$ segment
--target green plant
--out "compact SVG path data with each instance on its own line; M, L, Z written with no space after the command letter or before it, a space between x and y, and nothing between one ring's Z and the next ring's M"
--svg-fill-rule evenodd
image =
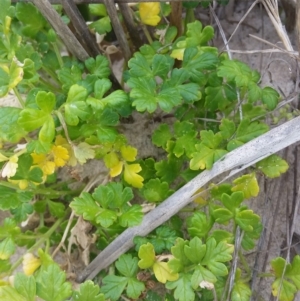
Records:
M199 21L187 22L185 34L176 38L177 28L165 24L161 33L154 42L144 26L149 43L141 47L128 62L128 68L124 73L124 80L131 90L119 89L113 91L108 58L100 55L81 62L60 53L61 42L36 8L31 4L21 2L12 7L10 0L3 0L0 15L0 97L6 96L12 90L19 101L19 107L0 107L0 137L2 145L0 156L3 178L0 182L0 210L11 212L0 228L0 271L1 279L0 294L1 300L35 301L37 296L44 300L119 300L122 295L131 299L162 300L221 300L230 296L231 300L249 300L251 293L249 286L251 273L242 252L253 249L262 229L259 217L242 202L259 194L259 188L256 175L261 173L270 178L276 177L288 170L288 163L275 154L257 163L250 172L237 178L231 183L212 185L195 196L195 208L186 208L188 217L184 226L179 214L147 236L134 238L136 249L122 255L102 278L100 287L90 281L81 284L78 291L73 289L65 274L51 258L51 248L57 245L62 246L68 240L70 253L76 227L85 220L91 223L93 235L98 237L95 247L98 252L111 243L113 239L129 227L138 226L143 217L143 207L138 197L149 203L159 204L179 188L203 170L210 170L215 162L231 151L268 131L265 115L275 109L280 99L279 93L272 88L259 86L260 75L240 61L230 59L209 44L215 33L211 26L203 27ZM138 150L129 144L124 134L119 133L119 122L137 112L143 114L146 119L172 120L159 125L152 135L152 143L165 151L165 157L158 160L154 158L138 158ZM272 287L274 295L280 294L280 300L291 300L299 288L298 255L291 264L285 263L283 258L276 258L272 263L275 280ZM77 181L77 175L60 182L58 169L85 165L89 159L103 161L106 167L106 175L101 174L86 185L80 182L74 190L69 187ZM168 5L161 6L151 3L151 14L145 15L142 4L135 14L144 24L156 25L170 10ZM109 18L104 5L90 5L90 13L102 17L89 27L99 33L110 32ZM34 214L39 218L38 226L24 232L19 225ZM26 247L27 252L12 264L10 259L18 246ZM8 278L23 261L24 273L17 273L9 285ZM233 269L232 257L235 250L241 261L241 267ZM154 290L149 284L162 285L163 289ZM77 222L73 221L75 214L81 217Z

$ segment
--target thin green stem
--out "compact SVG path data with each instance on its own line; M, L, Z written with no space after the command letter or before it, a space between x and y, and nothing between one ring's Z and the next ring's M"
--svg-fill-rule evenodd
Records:
M56 42L54 43L52 43L53 48L59 63L61 69L63 66L63 61L59 50Z
M143 23L142 25L142 29L147 39L149 44L152 44L153 42L152 38L147 28Z
M42 69L57 83L57 85L60 85L59 81L56 74L52 70L47 68L48 67L42 66Z
M35 243L32 247L27 250L27 253L31 253L37 250L43 243L47 241L60 225L63 220L63 218L61 218L57 220L48 231L44 234L42 238ZM21 256L12 266L10 270L11 272L13 271L22 263L23 259L24 256Z
M28 188L27 191L32 192L35 194L45 195L50 198L56 198L60 197L64 195L72 195L80 193L82 190L83 189L74 190L58 191L48 188ZM4 181L0 181L0 186L2 186L10 188L16 190L20 190L19 186L15 184Z
M25 103L16 87L14 88L13 89L13 90L18 99L19 102L22 108L25 108Z
M244 256L241 251L240 249L238 253L239 257L239 258L241 262L242 263L247 275L246 276L244 280L247 281L249 281L251 278L251 270Z
M57 116L64 130L66 138L69 144L73 147L73 144L69 136L67 126L63 117L63 116L60 111L55 111L55 113Z

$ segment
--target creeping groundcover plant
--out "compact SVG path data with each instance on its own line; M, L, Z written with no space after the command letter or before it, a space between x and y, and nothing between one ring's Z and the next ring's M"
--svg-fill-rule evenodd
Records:
M1 166L0 197L0 210L8 213L0 226L0 300L7 301L44 301L165 300L191 301L196 300L250 300L251 271L244 254L254 248L262 230L261 218L243 202L259 194L258 173L273 179L289 169L286 161L274 154L259 162L247 173L219 184L215 183L199 190L193 201L193 206L187 207L144 237L134 236L134 247L125 253L121 251L115 262L92 279L79 284L75 281L81 271L71 265L77 255L86 265L126 229L140 225L147 210L152 210L197 175L212 168L214 164L228 153L267 132L269 128L265 116L270 116L280 101L280 95L272 87L260 87L260 74L241 61L230 59L226 53L220 53L210 42L214 36L213 26L204 26L191 15L194 3L186 4L187 12L184 33L178 36L177 28L167 23L171 8L170 4L144 3L132 7L135 22L142 27L148 40L127 62L119 88L112 84L110 62L106 56L100 55L80 61L65 52L61 41L33 4L22 2L13 5L9 0L0 0L0 98L13 94L19 103L0 107L0 162ZM292 300L300 285L300 257L296 255L290 263L279 257L271 261L272 293L281 300ZM152 143L160 150L161 157L139 158L139 150L131 145L118 125L138 117L151 121L158 119L157 127L151 134ZM88 5L90 15L97 16L89 26L94 33L111 34L110 20L103 4ZM86 164L89 160L102 161L105 167L98 176L85 181L77 172L77 167ZM64 21L69 22L58 4L55 8Z

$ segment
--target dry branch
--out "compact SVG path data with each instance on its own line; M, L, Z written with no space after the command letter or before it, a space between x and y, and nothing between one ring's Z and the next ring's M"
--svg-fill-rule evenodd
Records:
M218 176L230 171L229 175L224 177L226 179L234 175L261 160L279 151L296 142L300 141L299 130L300 132L300 116L273 129L267 133L253 140L229 153L217 162L216 162L211 170L206 170L185 185L152 211L146 215L140 225L126 230L120 235L106 248L87 266L83 272L78 275L78 281L81 282L85 280L94 278L99 272L107 267L133 246L133 238L136 236L145 236L153 230L169 219L192 201L192 197L199 189Z

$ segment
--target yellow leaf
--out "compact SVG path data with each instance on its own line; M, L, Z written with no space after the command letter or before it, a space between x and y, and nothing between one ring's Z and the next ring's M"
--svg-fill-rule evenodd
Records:
M25 190L28 186L28 181L26 180L14 180L8 179L8 181L14 184L18 185L21 190Z
M142 170L140 164L134 164L128 165L130 164L125 164L124 174L124 178L126 182L132 185L133 187L140 188L143 186L143 183L142 183L144 179L139 175L137 173Z
M244 193L244 197L247 199L251 197L255 197L258 195L259 191L259 186L256 177L255 173L250 173L252 174L247 174L240 177L234 180L233 183L236 185L234 186L233 186L231 190L235 192L236 191L241 191Z
M87 159L93 159L95 156L95 150L90 147L92 146L84 142L83 142L78 145L79 146L74 146L74 153L76 158L80 164L82 164L86 163Z
M201 188L200 189L196 191L196 192L193 196L194 199L192 200L196 203L200 205L205 205L207 204L208 192L209 191L204 191L207 189Z
M175 49L171 52L170 56L173 58L177 59L178 60L183 60L183 59L185 48L181 48L183 49Z
M113 168L115 166L119 164L119 159L118 155L114 152L111 152L109 153L104 156L104 162L107 168Z
M23 268L24 274L28 276L33 274L37 269L38 268L39 268L41 264L41 260L33 255L34 254L28 253L24 255L23 262Z
M131 162L136 160L137 150L137 149L131 146L127 145L128 146L122 146L121 149L121 154L123 158L127 161Z
M158 281L162 283L166 283L166 281L173 281L177 280L179 276L178 273L172 273L168 266L167 262L155 262L153 266L153 270L156 278Z
M110 175L111 177L115 177L119 175L120 175L121 171L122 173L123 165L124 163L122 161L118 161L120 162L115 166L110 169Z
M156 2L144 2L139 4L139 8L140 16L142 23L146 24L147 25L155 26L159 23L161 19L159 15L160 9L160 3Z

